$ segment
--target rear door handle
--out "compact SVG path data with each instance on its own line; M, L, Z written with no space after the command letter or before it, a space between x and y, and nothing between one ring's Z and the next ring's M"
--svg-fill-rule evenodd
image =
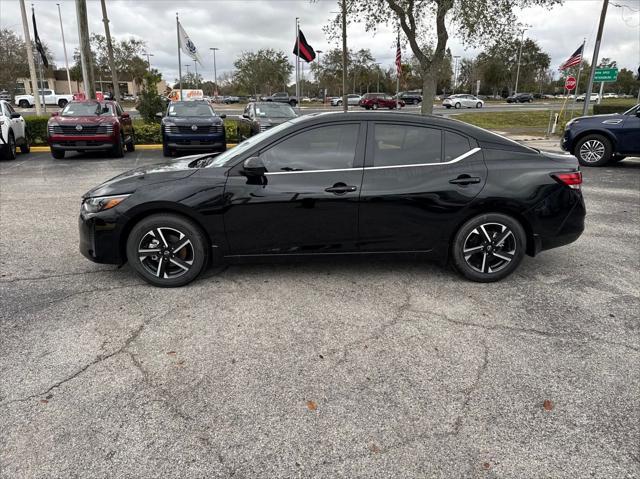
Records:
M449 183L454 184L461 185L476 184L481 182L481 178L477 177L472 177L468 175L464 174L454 179L449 180Z
M325 188L325 192L337 194L344 194L348 192L354 192L357 190L357 186L347 185L343 183L337 183L330 187Z

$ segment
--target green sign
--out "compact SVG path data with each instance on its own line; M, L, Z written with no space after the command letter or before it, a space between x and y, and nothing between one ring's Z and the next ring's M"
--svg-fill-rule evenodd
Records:
M594 76L594 82L614 82L617 80L618 70L617 68L596 68Z

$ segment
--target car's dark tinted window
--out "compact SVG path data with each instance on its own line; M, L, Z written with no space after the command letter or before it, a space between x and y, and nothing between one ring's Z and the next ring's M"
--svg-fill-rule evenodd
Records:
M445 155L444 162L450 161L465 153L471 149L470 144L468 138L462 135L448 131L445 131Z
M419 126L376 123L374 132L373 159L374 166L393 166L432 163L438 163L442 161L441 146L442 131L438 129Z
M359 124L353 123L319 127L296 134L279 143L273 147L261 153L261 157L268 172L300 171L342 169L353 167L356 149L359 128Z

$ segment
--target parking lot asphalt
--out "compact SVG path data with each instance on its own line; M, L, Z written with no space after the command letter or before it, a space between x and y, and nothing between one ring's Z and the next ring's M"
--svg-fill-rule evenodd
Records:
M584 190L588 211L585 234L574 244L525 259L516 274L497 284L473 284L436 265L416 261L343 259L300 263L238 265L214 268L192 285L179 289L158 289L141 282L129 268L92 264L78 253L77 216L82 192L124 170L161 159L158 151L142 151L115 160L97 156L54 160L44 153L25 155L0 165L0 478L139 477L269 477L640 478L640 253L640 160L627 160L608 168L584 169Z

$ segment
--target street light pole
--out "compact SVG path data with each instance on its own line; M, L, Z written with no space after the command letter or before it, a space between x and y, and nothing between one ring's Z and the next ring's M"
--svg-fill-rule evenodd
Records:
M317 78L319 93L322 94L321 87L321 82L320 78L321 74L321 54L324 51L320 50L316 50L316 52L318 56L318 76ZM324 96L323 99L324 101Z
M458 59L461 57L458 55L453 57L454 59L454 78L453 93L455 94L457 86L458 68Z
M517 94L519 78L519 74L521 61L521 58L523 46L524 33L529 29L527 28L523 28L521 34L521 41L519 51L517 69L516 79L515 83L514 94L515 96Z
M220 49L216 47L212 47L209 49L213 52L213 56L214 76L214 102L216 98L217 100L218 92L217 76L216 65L216 51Z
M380 75L380 67L381 63L377 62L373 64L377 65L376 66L377 78L377 85L376 92L379 93L380 91L380 85L379 81Z
M64 52L65 63L69 92L69 94L73 94L71 83L70 73L69 69L68 58L65 41L63 25L61 15L60 5L61 4L57 3L61 32L63 48Z

